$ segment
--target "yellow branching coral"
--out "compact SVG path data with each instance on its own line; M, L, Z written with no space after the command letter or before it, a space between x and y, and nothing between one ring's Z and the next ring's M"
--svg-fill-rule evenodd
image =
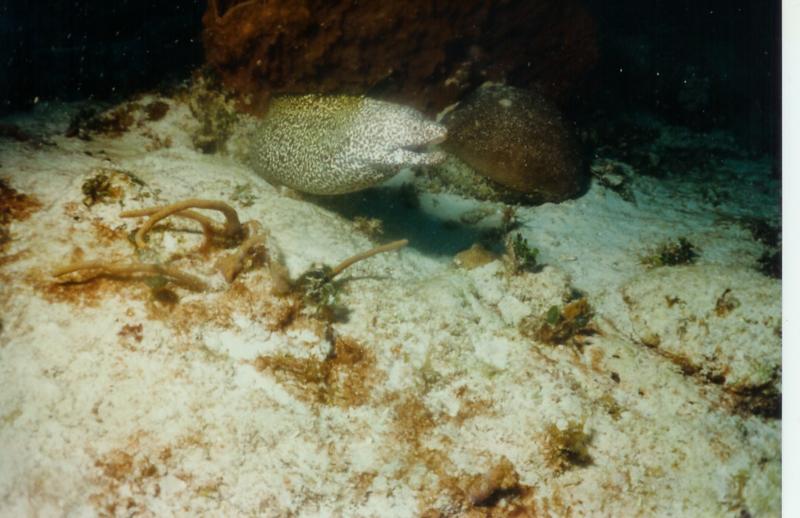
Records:
M213 246L228 248L236 247L235 251L217 260L216 266L228 283L232 283L244 269L270 262L270 271L278 289L273 291L285 294L297 288L309 298L323 305L333 297L324 294L335 292L331 281L343 271L354 264L377 254L398 249L406 245L408 240L395 241L352 256L333 267L312 268L293 283L289 279L287 269L276 260L271 263L265 245L268 234L258 222L252 220L242 224L235 209L222 201L198 199L192 198L168 205L122 212L121 217L148 217L147 221L137 230L134 240L137 248L147 248L145 237L155 224L170 216L178 216L196 221L202 226L205 238L201 250L205 251ZM172 266L157 264L95 260L77 263L59 268L52 273L57 277L80 271L84 273L82 280L88 280L100 276L131 277L140 274L165 277L189 289L200 291L207 289L205 282ZM193 209L206 209L220 211L226 217L223 226Z
M187 199L170 205L123 212L120 217L150 217L136 232L135 243L138 248L146 248L145 235L159 221L173 215L198 221L204 229L205 241L201 249L206 249L215 243L227 247L238 245L238 249L232 254L217 261L217 268L230 284L245 267L245 263L253 258L266 242L266 234L257 222L251 220L241 225L236 209L221 201L197 199ZM217 223L191 209L209 209L221 212L225 218L224 226L220 229Z
M266 262L269 258L264 250L267 234L262 230L261 225L254 221L249 221L244 224L246 232L247 238L243 240L235 252L218 260L216 265L218 270L222 273L227 282L231 283L241 271L246 268L248 262L254 265L260 261Z
M145 235L158 222L173 215L194 220L201 224L206 239L201 249L206 249L215 244L227 247L238 246L237 250L218 261L217 267L227 281L231 283L247 265L256 263L255 257L260 255L266 240L266 234L257 222L251 221L241 224L236 209L221 201L195 199L188 199L170 205L123 212L120 217L150 217L135 233L135 243L138 248L146 248ZM84 272L80 280L85 281L101 276L124 277L132 277L140 274L165 277L191 290L202 291L207 289L206 283L194 276L183 272L173 266L149 263L94 260L76 263L56 269L53 274L56 278L75 272ZM222 227L211 219L191 209L207 209L219 211L225 216L225 222Z
M211 237L218 236L224 239L228 245L237 244L244 238L244 229L239 220L236 210L229 205L221 201L196 199L185 200L166 206L122 212L121 217L134 217L151 216L140 228L135 235L135 243L138 248L146 248L144 238L148 231L159 221L172 215L176 215L198 221L203 227L207 240ZM221 211L225 217L225 224L222 230L217 229L215 223L208 218L190 209L197 208Z
M176 268L165 265L140 263L128 263L97 260L76 263L56 269L52 275L58 277L77 272L84 272L79 281L84 282L100 276L119 277L132 277L140 274L165 277L172 280L177 284L194 291L203 291L208 288L203 281L192 275L182 272Z

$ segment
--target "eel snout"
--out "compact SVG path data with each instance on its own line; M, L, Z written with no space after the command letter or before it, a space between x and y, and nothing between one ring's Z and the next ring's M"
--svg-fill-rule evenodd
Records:
M422 136L407 144L399 146L400 148L411 152L420 153L425 153L432 152L430 146L443 143L447 137L447 130L442 127L442 130L435 133Z

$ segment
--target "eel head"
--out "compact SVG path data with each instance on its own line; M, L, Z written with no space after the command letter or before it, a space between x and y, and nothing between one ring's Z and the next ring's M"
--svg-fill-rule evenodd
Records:
M444 126L426 118L423 114L409 107L370 99L362 115L369 117L363 123L367 133L362 137L370 144L361 150L366 150L366 156L362 156L366 163L375 168L395 170L409 166L434 165L443 161L446 153L429 147L440 143L446 139L447 131Z

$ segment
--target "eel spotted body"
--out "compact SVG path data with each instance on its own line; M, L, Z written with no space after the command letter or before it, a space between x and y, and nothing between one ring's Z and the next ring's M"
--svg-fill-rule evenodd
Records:
M315 194L339 194L356 191L378 184L394 175L404 166L437 164L445 155L439 151L427 152L423 146L444 141L447 130L410 107L363 97L306 95L277 97L271 102L269 112L251 140L251 163L256 172L270 182L284 185L299 191Z

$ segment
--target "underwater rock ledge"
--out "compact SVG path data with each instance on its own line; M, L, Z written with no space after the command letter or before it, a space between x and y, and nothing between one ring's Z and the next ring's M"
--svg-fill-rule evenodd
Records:
M519 86L539 85L548 97L561 101L570 99L598 58L595 22L579 0L491 1L477 3L454 0L433 3L422 0L399 2L370 2L344 1L333 4L316 0L285 0L222 2L211 0L203 19L203 41L208 65L222 77L224 85L248 100L247 111L260 112L268 95L279 93L364 93L410 105L429 114L437 112L487 80L506 81ZM519 49L513 55L505 51L509 48Z

